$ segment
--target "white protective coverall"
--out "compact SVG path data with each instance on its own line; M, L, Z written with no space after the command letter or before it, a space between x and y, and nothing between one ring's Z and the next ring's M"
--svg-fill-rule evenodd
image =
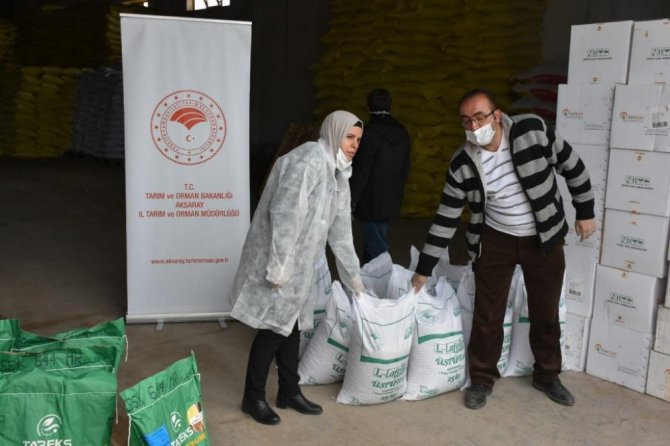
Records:
M300 330L313 328L313 301L310 294L312 288L314 263L323 253L327 242L334 253L341 282L356 292L363 291L364 287L360 277L359 261L354 249L351 222L349 178L351 167L342 172L336 169L336 154L342 139L359 119L347 111L336 111L327 116L321 127L318 141L305 143L278 159L273 167L253 218L245 242L231 297L234 305L231 315L249 326L260 329L269 329L284 336L290 335L297 319ZM280 286L272 289L272 283Z

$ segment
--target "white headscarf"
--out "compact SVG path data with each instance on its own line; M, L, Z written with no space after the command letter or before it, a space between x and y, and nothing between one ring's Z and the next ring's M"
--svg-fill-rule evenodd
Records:
M335 159L341 142L347 133L358 121L363 122L353 114L347 111L342 110L338 110L327 115L322 124L320 129L319 138L331 151L333 162Z

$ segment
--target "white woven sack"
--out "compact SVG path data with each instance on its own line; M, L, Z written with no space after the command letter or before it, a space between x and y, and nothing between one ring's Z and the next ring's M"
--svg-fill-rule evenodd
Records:
M440 277L436 287L437 296L432 296L423 289L418 293L415 313L417 321L417 325L410 354L408 373L408 385L402 400L421 400L460 388L466 379L466 355L460 308L456 294L445 277Z
M449 259L448 250L445 250L442 256L439 260L437 264L433 269L432 273L427 282L428 288L435 285L435 284L440 277L445 277L447 281L452 287L453 289L457 289L464 274L472 270L471 262L465 265L459 265L451 264ZM410 264L409 269L415 271L418 261L420 253L415 246L411 246L410 251Z
M527 292L525 286L523 274L521 273L517 282L517 288L515 292L514 315L512 330L512 340L510 348L509 362L507 368L502 376L507 377L529 376L532 375L535 361L530 345L529 337L530 321L528 314ZM559 321L561 328L561 335L560 340L562 354L564 349L564 330L567 313L566 308L566 304L563 290L561 290L561 296L559 302ZM567 367L565 359L562 362L562 369Z
M364 293L358 298L354 298L352 305L354 316L354 325L343 385L337 397L339 403L354 405L371 405L391 401L402 396L406 388L406 375L408 362L415 326L414 309L417 295L411 291L397 300L379 299Z
M414 274L415 273L399 265L393 264L390 276L388 279L384 293L378 297L386 299L397 299L402 296L413 290L413 287L411 283L411 279Z
M388 252L384 252L374 259L362 266L360 272L363 283L367 292L379 298L383 298L386 292L387 285L392 272L393 266L392 260L390 255Z
M328 384L341 381L345 373L347 361L346 361L353 325L351 310L351 304L339 281L333 281L332 286L332 293L327 305L326 315L316 330L304 354L300 360L298 372L300 376L300 384L314 385L319 384Z
M310 296L314 301L314 313L313 311L314 324L312 329L301 330L300 334L299 357L302 357L316 329L324 317L326 312L326 306L331 294L331 274L329 269L326 255L325 254L315 262L314 269L314 283L312 287Z
M461 308L461 313L466 350L468 348L471 331L475 300L475 275L473 271L467 271L463 276L457 290L457 295ZM515 281L520 274L520 267L517 266L514 273L511 283L503 326L503 345L501 351L501 355L498 362L498 369L501 374L505 371L508 362L513 320L513 297L515 289ZM469 370L466 366L467 373L466 380L461 389L463 389L470 386ZM466 355L466 365L467 363L467 353Z

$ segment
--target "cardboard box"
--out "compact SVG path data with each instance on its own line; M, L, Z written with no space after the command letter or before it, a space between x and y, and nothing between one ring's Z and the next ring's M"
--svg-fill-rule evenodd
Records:
M622 21L596 24L572 25L571 34L568 73L568 84L605 84L626 83L628 71L633 25L634 21Z
M607 182L606 207L609 208L646 214L670 217L670 153L612 149L610 153L610 159Z
M642 214L638 214L612 209L606 209L605 214L601 259L603 265L653 276L664 279L668 271L667 261L669 218Z
M571 144L573 149L584 163L589 174L592 189L605 191L606 186L608 171L610 152L609 146L575 144ZM564 177L557 175L561 178Z
M662 306L658 308L657 317L654 348L655 350L666 354L670 354L670 308Z
M569 313L566 314L566 322L564 330L564 343L563 358L566 370L571 370L581 372L585 371L588 346L588 341L591 321L591 317L585 317Z
M642 393L645 391L648 365L653 335L635 331L609 324L604 321L592 319L588 345L586 372L591 375L610 381Z
M568 313L571 313L575 315L590 318L593 312L594 292L597 259L572 259L566 256L566 266L564 284L563 289Z
M670 356L656 351L651 351L650 360L648 370L648 376L646 389L646 393L648 394L670 402Z
M614 95L614 86L609 84L601 85L593 85L581 84L567 85L558 86L556 131L571 144L608 145L610 136L611 123Z
M630 59L629 84L639 84L670 83L670 20L664 19L662 20L644 21L636 22L634 26Z
M645 333L654 334L657 309L665 293L665 281L659 278L608 267L598 264L596 271L593 318L600 320L625 328Z
M641 150L670 151L670 92L664 85L616 85L610 143L610 147L615 148Z
M576 213L574 208L571 203L571 199L566 187L562 180L559 184L559 189L564 199L564 207L568 228L568 232L565 238L565 244L564 248L566 259L574 260L578 259L598 261L600 257L602 238L603 221L605 210L605 189L594 189L595 202L594 207L596 223L596 232L587 239L582 240L577 235L575 229Z

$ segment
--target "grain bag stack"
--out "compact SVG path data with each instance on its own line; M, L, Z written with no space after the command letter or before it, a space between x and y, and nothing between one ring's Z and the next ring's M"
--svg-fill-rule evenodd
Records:
M628 82L616 85L612 124L601 259L596 272L595 301L587 364L587 372L641 392L645 391L658 305L665 295L666 287L670 203L668 167L670 163L670 146L668 142L668 120L665 116L670 100L664 98L664 74L670 66L659 46L670 38L670 26L667 21L635 22L633 34Z
M81 75L75 99L71 150L78 153L106 159L122 159L124 155L124 135L122 85L122 76L121 71L111 68L102 68L95 70L88 70Z
M130 5L117 4L109 6L105 16L106 24L105 40L106 44L106 64L113 65L121 60L121 42L120 13L145 14L151 14L152 10L143 6L135 5Z
M599 24L576 25L572 27L568 73L568 83L558 87L556 132L570 144L584 162L590 177L595 199L596 232L583 242L573 229L576 215L566 183L561 177L559 184L569 227L565 248L566 264L566 275L564 287L568 314L566 320L566 368L583 372L586 362L587 344L593 310L596 270L600 257L609 153L609 145L615 84L627 80L633 21L624 21Z
M101 157L115 159L124 157L122 88L119 68L98 68L111 61L120 61L119 12L128 8L121 6L110 6L107 0L76 1L58 4L45 1L35 1L26 6L16 19L15 70L0 86L0 99L5 99L5 123L0 123L0 154L22 157L56 157L71 149ZM92 89L88 73L84 85L79 87L79 72L94 68L99 75L97 89ZM2 24L0 24L0 60L4 53ZM76 107L74 94L78 94ZM75 106L78 112L73 119Z
M15 98L15 110L16 142L14 151L11 155L19 157L53 157L62 155L69 147L70 141L72 118L72 100L74 96L79 69L73 68L45 67L22 67L20 81Z
M4 104L3 109L5 119L0 120L0 156L9 154L14 144L14 123L6 117L12 116L14 107L14 95L18 81L18 74L16 65L12 63L13 55L13 48L15 40L16 30L14 26L9 22L5 20L0 20L0 102Z
M348 109L366 118L365 99L368 90L381 86L391 91L394 103L393 112L407 127L412 138L413 151L412 166L405 194L402 213L413 216L432 216L440 197L449 160L464 138L458 115L457 104L462 95L468 88L487 87L498 95L501 108L509 104L511 96L508 80L513 74L537 62L539 54L539 40L544 2L523 2L518 0L492 5L480 5L473 2L430 0L408 4L383 0L363 2L341 0L333 3L331 11L331 30L324 38L325 51L317 67L315 82L320 103L314 113L320 117L337 108ZM474 50L473 42L481 43Z

